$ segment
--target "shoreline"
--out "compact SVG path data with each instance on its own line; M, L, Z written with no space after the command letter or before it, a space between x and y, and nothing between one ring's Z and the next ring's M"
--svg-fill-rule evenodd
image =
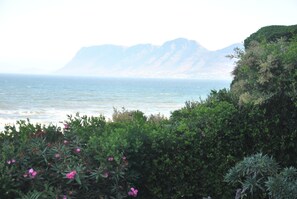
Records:
M54 116L50 117L46 117L46 119L42 118L38 118L38 114L32 117L28 117L20 116L17 119L16 116L13 118L6 118L0 117L0 132L4 131L5 127L6 126L10 126L17 125L17 121L28 121L28 119L30 123L35 125L36 124L48 126L49 125L53 125L59 127L63 127L63 123L68 120L68 116L72 116L74 117L78 114L80 115L78 116L96 117L103 116L107 122L112 121L112 117L114 112L114 109L113 111L108 113L109 114L103 114L92 112L94 113L84 113L78 112L74 113L74 112L68 114L62 115L58 115L58 117L54 117ZM174 109L176 110L172 110L168 113L163 113L159 112L159 113L156 112L146 113L140 110L139 111L143 112L146 117L150 117L152 115L159 115L164 117L165 118L169 118L172 112L179 109ZM123 110L130 111L137 111L137 109L133 110L134 109L125 109ZM122 109L115 109L122 113L123 109Z

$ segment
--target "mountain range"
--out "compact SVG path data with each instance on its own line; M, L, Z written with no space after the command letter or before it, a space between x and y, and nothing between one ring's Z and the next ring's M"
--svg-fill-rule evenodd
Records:
M163 45L159 46L148 44L141 44L128 47L116 45L101 45L81 48L70 62L64 67L57 72L57 74L68 75L87 75L107 77L139 77L162 78L185 78L208 79L231 79L231 72L234 67L234 60L231 60L225 56L233 53L236 47L242 48L243 44L235 44L219 50L213 51L208 50L195 41L182 38L177 39L165 42Z

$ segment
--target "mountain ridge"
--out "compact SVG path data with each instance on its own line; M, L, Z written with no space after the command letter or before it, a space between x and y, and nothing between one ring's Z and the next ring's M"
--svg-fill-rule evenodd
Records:
M70 62L57 72L57 74L70 75L87 75L109 77L150 77L179 78L219 79L227 79L231 78L231 72L233 69L233 61L227 58L226 55L233 53L233 49L236 47L242 47L242 44L235 44L219 50L213 51L208 50L194 40L190 40L183 38L179 38L165 42L164 44L159 46L150 44L139 44L128 47L110 44L99 45L97 46L84 47L79 50Z

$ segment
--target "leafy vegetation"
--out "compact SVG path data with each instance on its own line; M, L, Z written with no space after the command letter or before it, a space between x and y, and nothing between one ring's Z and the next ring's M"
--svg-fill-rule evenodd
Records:
M293 36L290 40L281 38L274 40L253 41L245 51L238 50L234 57L238 58L234 72L234 79L229 90L212 91L206 100L186 103L184 107L173 112L169 118L165 118L160 115L145 116L141 111L115 110L112 121L106 121L103 116L91 117L77 115L68 117L64 127L34 125L27 121L18 121L15 126L7 126L0 136L0 198L106 198L132 198L136 197L145 199L158 198L199 198L208 197L225 199L234 198L265 198L296 199L297 135L297 97L296 93L297 75L297 41Z
M245 158L228 171L225 177L225 181L229 182L231 184L236 184L240 185L240 189L237 189L236 198L245 198L243 197L260 199L263 198L267 198L268 195L273 198L289 199L293 199L297 197L297 170L292 167L283 169L279 174L279 167L275 160L271 157L259 153L246 158Z
M265 42L266 43L275 42L279 39L282 38L288 41L289 40L295 37L296 39L297 31L297 25L285 26L275 25L271 25L273 26L269 26L263 27L256 32L252 34L247 38L244 41L244 47L247 48L245 49L250 48L250 44L254 41L261 42L259 43Z
M250 194L252 198L265 198L265 183L268 177L276 175L278 170L278 166L274 159L260 153L246 158L234 166L234 167L230 169L225 177L225 181L234 184L239 183L241 187L237 192L240 197L247 196L245 195Z

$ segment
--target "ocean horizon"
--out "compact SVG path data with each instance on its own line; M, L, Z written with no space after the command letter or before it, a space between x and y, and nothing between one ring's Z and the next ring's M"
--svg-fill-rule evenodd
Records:
M67 119L67 115L74 115L78 112L80 115L97 116L103 115L106 119L111 119L114 109L121 110L124 108L127 110L137 110L142 111L146 116L157 114L163 115L168 118L173 110L177 110L184 107L186 101L197 101L206 99L212 90L229 89L231 80L208 80L186 79L121 78L93 77L63 76L39 75L0 74L0 129L3 129L6 124L14 124L19 120L27 120L27 117L33 123L47 124L51 123L57 125Z

